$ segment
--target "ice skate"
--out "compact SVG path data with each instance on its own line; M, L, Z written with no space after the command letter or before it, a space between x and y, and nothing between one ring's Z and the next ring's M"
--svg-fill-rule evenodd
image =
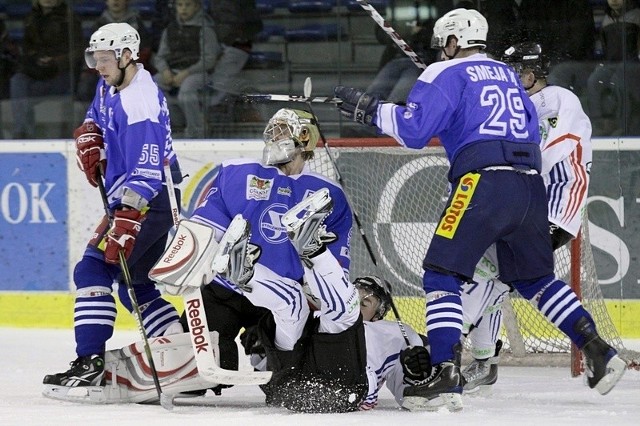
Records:
M496 348L494 356L485 360L478 360L474 359L462 372L463 380L463 389L464 393L472 394L478 392L485 392L490 390L491 386L496 383L498 376L498 372L499 352L502 346L502 342L499 339L496 343Z
M585 357L585 382L591 389L595 388L601 395L605 395L611 391L624 374L627 368L626 362L617 355L617 351L597 335L593 340L589 341L582 349Z
M249 243L250 235L250 224L240 215L236 215L232 222L231 222L219 244L218 250L213 260L212 265L213 271L235 284L244 291L251 292L253 288L248 283L253 276L254 270L254 266L261 254L261 250L259 246Z
M310 258L322 252L328 243L335 241L337 237L334 233L326 231L326 226L322 224L326 218L331 212L333 208L333 203L328 189L322 188L303 200L283 215L282 222L286 229L289 237L300 256L302 260L308 267L313 266Z
M45 376L43 380L43 384L71 387L90 386L104 386L105 382L104 375L104 360L102 356L98 355L92 355L78 358L70 364L71 368L65 372Z
M459 366L452 361L447 361L433 366L431 376L416 384L408 387L403 391L404 399L402 406L411 411L436 411L445 406L450 411L460 411L463 407L461 395L463 390L462 387L462 378Z

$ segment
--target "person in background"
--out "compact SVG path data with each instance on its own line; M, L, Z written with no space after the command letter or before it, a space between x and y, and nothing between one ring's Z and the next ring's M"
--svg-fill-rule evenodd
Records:
M172 109L172 119L176 118L180 113L186 126L184 136L191 138L204 138L204 128L205 124L203 100L203 91L208 85L211 73L214 69L222 50L215 33L213 21L203 10L200 0L175 0L175 18L163 31L159 47L153 62L157 72L154 77L159 87L167 93L171 108L175 105L174 97L177 97L177 104L178 108Z
M81 24L76 14L71 11L64 0L33 0L33 9L24 19L24 38L17 71L10 79L10 92L13 117L13 139L31 138L35 136L35 120L33 108L39 97L45 95L63 95L72 93L71 83L78 73L81 63L83 40Z

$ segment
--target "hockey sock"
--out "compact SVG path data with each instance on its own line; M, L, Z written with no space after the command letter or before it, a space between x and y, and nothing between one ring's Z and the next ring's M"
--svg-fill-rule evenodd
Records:
M116 306L114 298L109 287L96 286L79 289L75 302L74 313L74 327L76 343L76 352L78 356L85 356L104 353L106 341L112 337L116 315Z
M140 310L144 327L149 338L163 335L172 324L178 323L179 319L178 313L174 306L167 301L161 298L159 290L152 284L134 285L136 297ZM121 302L130 312L134 311L125 285L120 285L118 291Z
M432 364L436 365L442 362L455 359L453 348L460 341L462 326L462 307L460 293L460 281L455 277L428 270L426 270L423 280L423 285L427 296L426 313L426 326L430 347Z
M581 349L585 343L585 337L574 330L574 326L580 318L585 318L592 324L595 330L595 325L591 316L578 299L574 291L563 281L556 279L554 275L549 275L533 283L514 283L514 287L519 291L522 296L536 304L536 306L544 316L564 333Z

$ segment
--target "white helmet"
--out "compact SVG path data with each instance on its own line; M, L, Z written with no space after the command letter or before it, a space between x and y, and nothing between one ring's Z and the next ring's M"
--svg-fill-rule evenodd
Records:
M85 51L85 61L90 68L95 68L96 62L93 56L93 52L100 51L114 51L116 60L120 60L124 49L129 49L132 55L132 59L135 60L139 58L140 36L136 29L126 23L111 23L103 26L93 33L90 39L89 46Z
M297 151L314 152L319 138L319 131L315 119L311 113L301 110L284 108L277 111L271 118L265 128L263 135L263 139L265 143L265 147L263 151L263 163L270 165L274 165L286 163L293 160Z
M431 44L431 48L444 48L448 39L452 35L456 37L460 48L481 47L485 49L488 30L488 24L484 16L476 10L460 8L450 11L437 20L434 26Z

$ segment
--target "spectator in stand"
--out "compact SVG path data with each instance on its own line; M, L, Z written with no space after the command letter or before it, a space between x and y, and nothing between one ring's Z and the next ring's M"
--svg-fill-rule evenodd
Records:
M595 35L595 24L592 9L589 0L522 0L520 7L520 13L525 40L538 40L543 50L547 53L552 64L556 64L551 68L548 80L549 84L555 84L572 90L579 96L586 91L587 77L593 69L594 65Z
M178 108L183 116L186 123L185 136L193 138L204 138L204 117L201 93L208 83L212 72L222 51L215 32L213 21L203 10L200 0L175 0L175 18L163 31L158 51L154 58L154 65L158 72L154 77L159 86L168 96L169 106L171 110L172 126L179 121L173 119L179 115ZM176 94L179 108L175 107L175 98Z
M630 0L607 0L607 4L600 34L604 53L604 62L598 64L588 80L588 96L589 114L594 126L594 134L599 135L618 135L623 133L626 120L630 119L629 113L622 112L626 101L627 111L631 110L630 105L633 101L633 94L637 95L637 84L635 80L639 76L631 70L638 67L640 40L640 8ZM635 84L636 90L632 89Z
M4 18L0 18L0 99L5 99L9 98L9 80L14 73L16 68L19 49L16 43L10 39Z
M230 93L239 93L239 83L235 77L247 63L256 35L262 30L263 24L256 7L255 0L211 0L210 14L214 21L216 34L222 47L222 56L219 58L211 78L211 84L214 90L207 103L210 107L217 105Z
M140 46L139 59L137 62L142 64L144 68L154 74L155 70L151 67L152 41L150 33L145 26L144 22L137 11L130 7L130 0L105 0L106 8L94 23L92 32L96 31L101 27L110 23L127 23L137 30L141 40ZM93 100L95 94L95 90L99 77L96 71L85 67L80 75L77 92L77 99L89 102Z
M70 94L72 77L76 77L81 65L82 51L84 45L81 24L76 14L71 11L64 0L33 0L33 10L25 17L24 24L25 34L17 71L10 79L10 89L13 117L13 139L31 138L35 136L34 127L35 122L33 108L35 101L34 97L44 95L59 95Z

